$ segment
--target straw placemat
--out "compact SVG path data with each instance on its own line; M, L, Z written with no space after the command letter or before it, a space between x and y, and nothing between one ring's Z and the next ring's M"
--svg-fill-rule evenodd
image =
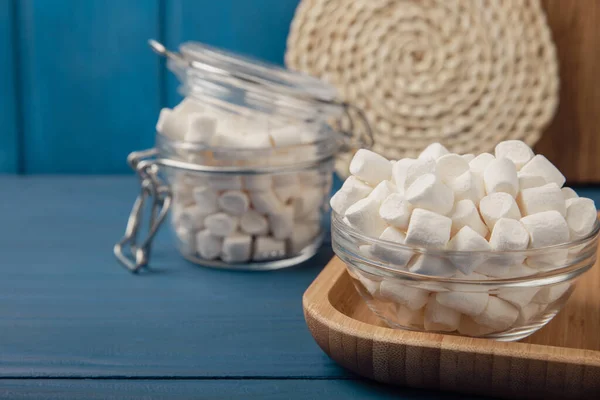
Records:
M363 109L373 129L376 142L374 149L390 158L413 157L431 142L438 141L457 153L476 153L492 150L497 142L511 138L523 140L532 146L540 137L542 131L552 118L558 102L558 69L554 45L539 0L504 0L302 0L296 11L287 44L286 64L291 68L320 77L337 87L341 98Z

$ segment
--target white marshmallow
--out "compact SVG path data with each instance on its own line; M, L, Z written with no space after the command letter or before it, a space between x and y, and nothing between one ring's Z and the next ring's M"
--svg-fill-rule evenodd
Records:
M490 296L485 310L477 316L473 317L473 319L476 323L490 327L497 331L503 331L511 327L511 326L516 320L519 314L518 309L506 301L493 296Z
M457 154L446 154L437 159L436 168L435 172L438 177L443 183L448 184L461 175L469 171L469 165L467 161Z
M249 201L248 197L244 192L231 190L225 192L219 196L218 201L219 207L224 211L231 215L238 216L242 215L248 210L249 206Z
M425 174L415 180L406 191L406 200L416 208L420 208L432 211L442 215L448 214L452 209L454 202L454 195L451 189L440 181L434 174Z
M457 232L452 239L448 242L447 249L453 251L484 252L492 250L489 243L480 235L468 226L465 226ZM450 258L454 265L463 273L468 275L476 269L476 268L487 260L487 255L482 253L467 253L469 254L451 255Z
M495 251L506 251L523 250L527 249L530 239L529 234L519 220L504 218L499 218L494 226L489 242L491 249Z
M552 303L557 300L561 297L567 292L570 287L570 282L562 282L564 283L556 284L551 286L547 286L539 290L539 292L533 297L532 301L536 303L547 304Z
M361 287L363 288L372 296L376 295L379 291L380 285L380 281L371 278L364 275L357 271L351 275L356 278L359 282Z
M387 225L379 215L380 202L372 198L367 197L358 201L347 209L345 215L351 226L365 234L372 237L379 237L387 227Z
M307 246L312 243L321 230L319 223L308 221L310 222L297 222L293 229L292 234L290 238L290 251L294 254L298 253L304 249Z
M517 320L517 324L523 324L531 320L542 312L545 308L542 304L530 303L520 309L519 316Z
M538 154L533 157L530 161L521 168L521 171L524 173L541 176L545 179L546 183L555 183L559 188L563 186L565 182L565 178L562 174L547 158L542 155Z
M459 326L461 317L460 313L444 306L438 303L433 296L429 300L425 308L425 314L424 325L426 330L435 331L440 331L449 332L457 330Z
M278 186L300 185L301 184L299 175L295 173L288 173L286 174L276 174L272 176L272 178L273 186L277 187Z
M206 228L212 235L222 237L228 236L234 233L237 229L239 223L239 219L222 212L220 212L207 216L204 222Z
M410 245L428 248L439 249L444 248L449 241L452 222L451 218L423 209L418 208L413 211L407 232L405 243Z
M354 156L350 164L349 169L350 173L363 181L373 185L375 185L382 181L391 179L392 164L387 159L376 153L365 149L359 149Z
M266 218L255 210L249 210L243 214L240 220L240 228L246 233L252 235L266 235L269 229L268 222Z
M362 255L368 259L375 258L372 252L372 245L360 245L359 247L359 251Z
M500 288L498 291L498 297L509 302L520 310L521 310L531 302L533 298L538 292L541 289L538 287L525 287L521 288Z
M422 308L427 303L429 295L428 291L403 284L395 280L389 279L384 279L381 283L379 288L381 297L385 299L401 305L411 310L417 310Z
M229 149L263 149L272 147L270 139L267 133L254 133L250 135L246 135L236 132L222 130L219 128L212 137L211 141L211 145L216 148ZM215 157L219 159L226 159L231 158L230 151L220 151L215 153Z
M207 215L209 214L199 207L194 205L183 208L180 212L174 214L175 220L175 224L187 230L192 231L196 231L200 230L204 228L204 221Z
M490 333L494 332L494 329L477 323L470 317L463 315L461 318L460 324L458 328L458 331L461 335L473 337L479 337L484 336Z
M285 206L278 212L269 214L268 218L273 236L277 239L285 239L291 236L292 232L294 228L294 206Z
M209 187L200 186L194 188L192 194L195 202L199 209L200 209L206 214L217 212L219 208L218 203L218 193L213 189Z
M166 119L170 117L171 113L173 112L171 109L167 108L162 108L159 114L159 117L156 126L156 131L162 134L164 133L163 131L163 127Z
M375 187L367 197L375 200L380 204L391 194L396 192L396 186L390 181L382 181Z
M491 278L514 278L533 275L539 272L522 264L523 256L517 256L511 257L502 255L495 259L491 257L488 261L477 268L477 272ZM511 260L513 257L516 260Z
M392 226L403 230L407 230L413 207L400 193L391 193L382 203L379 212L380 217L387 223Z
M568 242L569 238L569 228L566 221L558 211L552 210L534 214L521 218L521 222L529 234L531 247L536 248L556 245Z
M243 185L242 184L242 177L235 175L229 175L225 176L208 176L208 185L212 188L216 190L241 190Z
M475 316L481 314L485 309L487 305L489 297L487 293L452 292L451 292L445 292L441 293L437 293L435 296L436 301L443 306L464 314L471 316Z
M406 175L404 181L404 192L411 186L414 181L420 177L425 174L435 174L436 162L432 159L428 158L426 159L418 159L411 163L406 170Z
M450 187L454 194L454 200L458 201L466 199L470 200L479 205L481 198L485 196L485 190L483 186L484 185L478 186L477 179L470 171L467 171L447 184Z
M252 207L258 212L263 214L267 214L278 213L283 208L283 204L279 200L273 191L248 191Z
M277 147L284 147L297 145L302 143L301 133L297 126L289 125L291 126L284 126L279 128L271 129L269 133L273 143Z
M572 198L567 201L566 221L569 227L570 233L570 239L573 240L579 239L584 237L591 233L595 225L597 218L597 211L593 200L586 198Z
M325 197L323 193L319 188L315 187L303 187L299 189L299 196L295 198L294 202L295 218L301 218L306 216L312 213L318 215L323 203Z
M480 176L482 179L485 170L490 163L496 159L492 154L488 153L482 153L478 155L473 159L469 163L469 167L471 172L476 175Z
M409 271L415 273L423 275L449 277L454 275L456 271L456 267L446 258L433 256L428 254L419 254L412 258L408 267Z
M475 204L471 200L466 199L456 202L453 212L451 216L452 222L451 235L455 234L464 227L468 226L484 238L488 235L489 231L487 227L481 219L479 212Z
M509 194L500 192L490 194L482 199L479 205L479 210L487 226L491 230L493 230L494 226L498 220L502 218L515 219L520 219L521 215L517 204L514 198Z
M368 196L374 189L354 176L349 176L344 182L340 190L351 194L351 198L356 199L353 201L357 201Z
M517 198L517 203L523 216L534 214L545 211L556 210L564 217L566 214L565 200L560 188L555 183L551 183L543 186L526 189L521 192Z
M273 187L273 191L281 203L285 204L289 204L293 198L299 196L299 187L297 186L287 185L289 186L285 186Z
M243 177L242 181L244 189L249 190L269 190L273 185L273 179L268 175L249 175Z
M418 310L414 311L404 306L398 305L396 309L396 321L399 325L418 328L422 329L424 326L424 310Z
M180 113L176 111L169 112L167 111L161 112L157 126L158 130L160 124L160 132L165 136L173 140L180 141L184 140L184 138L188 129L188 123L189 115Z
M283 257L286 253L285 246L285 242L282 240L278 240L271 237L257 237L254 242L253 260L258 261L263 261L275 259Z
M436 160L445 155L450 153L442 144L436 142L429 145L422 151L418 157L420 159L431 159Z
M194 99L195 98L186 97L176 106L174 107L174 111L179 115L184 115L189 114L200 113L204 112L204 108L201 103Z
M252 237L248 235L236 233L227 237L223 241L223 245L221 253L221 259L226 262L231 263L237 263L246 262L250 260L252 248Z
M409 167L417 160L409 158L406 158L399 160L393 165L392 172L393 179L398 191L401 193L403 193L405 189L405 183Z
M468 163L474 159L476 155L468 153L470 154L464 154L460 156Z
M488 194L502 192L510 194L514 199L519 191L519 184L515 164L510 160L506 158L492 160L486 168L483 175L486 192Z
M534 157L534 153L528 145L523 142L519 140L508 140L499 143L495 148L495 156L497 159L502 158L506 158L512 161L515 165L519 171L528 161Z
M565 201L573 198L577 198L579 197L578 195L572 188L568 187L563 187L561 190L563 194Z
M518 172L519 187L520 191L531 188L543 186L547 183L544 178L540 176L522 173L522 171Z
M374 244L370 250L373 256L391 264L395 267L403 269L408 263L413 254L410 250L398 249L392 245L388 246L384 244ZM404 244L406 237L404 233L393 227L387 227L380 236L379 239L400 244Z
M484 286L476 285L472 283L465 284L452 282L444 284L444 287L449 291L463 292L484 293L489 293L490 289ZM489 280L489 277L479 273L475 272L466 275L459 271L458 270L452 278L455 279L470 281L482 281Z
M188 119L188 127L184 137L184 140L188 142L197 143L210 144L213 136L215 134L217 121L213 118L207 117L200 114L191 114Z
M206 229L201 231L196 234L196 248L201 258L209 260L214 260L220 255L222 247L223 238L212 235L209 230Z

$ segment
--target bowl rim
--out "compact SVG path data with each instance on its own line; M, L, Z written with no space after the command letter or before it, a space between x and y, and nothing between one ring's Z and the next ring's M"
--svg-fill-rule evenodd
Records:
M349 257L354 258L379 270L392 277L401 277L408 280L419 281L457 283L468 285L483 285L490 286L512 284L516 287L532 286L537 283L544 285L559 283L570 280L590 269L593 265L580 264L591 255L595 258L598 246L598 238L600 234L600 217L597 217L592 231L585 237L561 244L531 249L503 251L460 251L441 249L430 249L422 247L407 245L367 236L344 222L339 214L331 210L331 232L334 237L336 231L353 239L362 241L364 245L380 244L389 249L411 252L417 254L441 258L458 257L465 257L475 255L489 256L500 255L522 256L526 257L540 255L549 251L565 250L593 243L593 255L586 251L582 257L577 257L564 267L547 270L540 270L535 274L516 277L504 277L500 278L490 277L483 279L468 279L420 274L392 267L394 264L389 264L366 256L360 252L340 256L347 264ZM374 272L366 270L363 272L372 273Z

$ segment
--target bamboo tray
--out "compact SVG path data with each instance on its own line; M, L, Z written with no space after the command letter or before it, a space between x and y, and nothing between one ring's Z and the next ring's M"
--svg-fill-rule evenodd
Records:
M335 256L306 291L303 297L304 314L309 328L317 343L333 360L359 375L385 383L510 398L600 398L600 268L597 263L581 280L565 308L549 324L533 335L519 342L501 342L438 334L389 329L370 311L357 293L342 261Z

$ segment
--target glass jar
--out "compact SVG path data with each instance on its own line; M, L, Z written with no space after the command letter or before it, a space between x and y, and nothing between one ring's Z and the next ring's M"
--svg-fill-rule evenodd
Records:
M133 272L148 264L151 241L170 208L170 224L177 247L186 259L205 266L247 270L271 270L295 265L314 255L322 241L328 218L328 207L335 156L340 149L362 147L371 145L370 130L361 112L349 112L349 105L335 102L335 89L317 79L196 43L182 44L179 53L172 53L155 41L150 41L152 49L168 58L168 66L180 79L184 100L172 110L163 108L157 126L155 148L130 154L128 162L139 174L142 190L134 205L124 238L115 245L114 252L120 262ZM358 117L367 129L365 135L358 137L333 129L330 125L344 115ZM140 242L138 233L146 202L150 202L148 236Z
M547 324L563 307L575 288L577 280L595 264L597 254L600 225L597 221L592 232L584 238L560 245L519 251L457 251L425 249L368 237L347 225L340 216L332 211L332 243L334 252L344 262L356 288L371 310L390 327L418 331L488 338L504 341L513 341L527 337ZM409 272L409 267L418 263L431 266L423 270L456 270L455 274L439 275L426 275ZM495 276L473 273L465 275L460 272L460 266L477 267L478 271L495 271Z

